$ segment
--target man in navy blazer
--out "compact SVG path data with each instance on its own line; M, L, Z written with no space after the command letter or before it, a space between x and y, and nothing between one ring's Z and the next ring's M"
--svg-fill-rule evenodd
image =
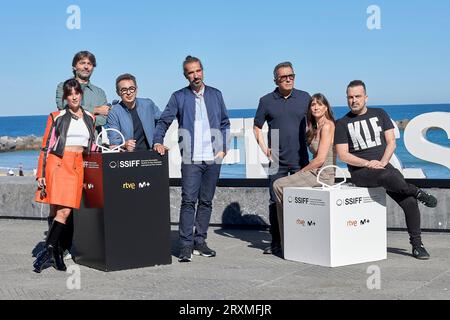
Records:
M189 86L174 92L171 97L156 126L154 138L154 150L163 155L167 149L163 144L164 135L174 119L177 118L179 126L178 132L180 149L182 158L181 170L182 176L182 201L180 209L179 232L180 249L179 262L190 262L193 254L208 257L214 257L217 253L208 247L206 242L207 234L212 208L212 201L218 179L220 174L221 162L227 151L230 123L221 91L203 84L203 67L201 61L197 58L188 56L183 63L184 75L189 82Z
M117 93L123 100L113 105L108 115L107 122L107 127L116 129L124 135L125 141L125 150L130 151L151 150L153 147L153 138L156 121L160 118L161 112L152 100L149 99L137 98L137 83L135 77L130 74L122 74L116 80L116 89ZM108 131L108 136L111 145L115 146L122 143L122 139L119 134L113 131Z

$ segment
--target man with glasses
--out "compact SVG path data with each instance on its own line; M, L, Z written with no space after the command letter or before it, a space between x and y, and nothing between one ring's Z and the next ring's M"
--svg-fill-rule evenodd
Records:
M274 181L280 178L296 172L309 163L306 142L306 115L311 97L308 93L294 88L295 74L291 62L284 62L277 65L273 70L274 80L277 87L274 91L266 95L260 99L258 108L254 120L254 133L257 141L262 151L270 159L269 176L269 190L270 194L269 209L270 232L272 237L271 245L264 249L263 254L281 254L282 250L281 245L281 239L276 207L276 197L273 188ZM266 120L269 128L268 139L268 145L266 145L262 133L262 128ZM272 145L279 147L272 150Z
M116 129L124 135L125 141L125 149L128 151L134 151L151 150L153 147L153 137L156 123L159 118L161 113L159 109L151 99L137 98L137 91L138 89L136 79L132 74L122 74L116 80L116 91L122 100L112 106L111 110L108 115L107 122L108 127ZM122 143L122 139L118 133L113 131L108 131L108 135L111 145L118 145Z
M110 105L107 105L107 100L105 92L100 88L94 85L90 82L90 78L96 65L96 60L95 55L88 51L81 51L76 53L72 62L72 70L74 77L81 85L83 93L82 107L96 116L96 129L99 134L102 127L106 122L106 117L110 109ZM65 104L62 100L63 92L63 82L58 84L56 92L56 101L57 107L61 110L65 108Z

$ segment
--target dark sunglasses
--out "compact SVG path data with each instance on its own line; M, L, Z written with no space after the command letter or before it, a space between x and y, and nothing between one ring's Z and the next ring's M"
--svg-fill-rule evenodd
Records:
M286 75L280 76L278 77L278 81L281 82L287 81L288 79L292 81L295 79L295 74L288 74L290 75Z

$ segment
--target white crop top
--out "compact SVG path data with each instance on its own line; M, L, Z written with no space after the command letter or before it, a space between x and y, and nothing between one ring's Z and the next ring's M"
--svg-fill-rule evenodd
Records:
M87 147L90 135L89 131L83 119L84 118L78 118L80 119L76 120L72 117L67 133L66 142L66 146L80 146Z

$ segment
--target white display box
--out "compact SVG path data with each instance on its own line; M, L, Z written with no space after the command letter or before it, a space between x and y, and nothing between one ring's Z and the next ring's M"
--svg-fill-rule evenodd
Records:
M386 194L384 188L363 188L344 186L337 188L302 188L290 187L284 188L284 255L285 259L323 266L334 267L387 259L386 203Z

